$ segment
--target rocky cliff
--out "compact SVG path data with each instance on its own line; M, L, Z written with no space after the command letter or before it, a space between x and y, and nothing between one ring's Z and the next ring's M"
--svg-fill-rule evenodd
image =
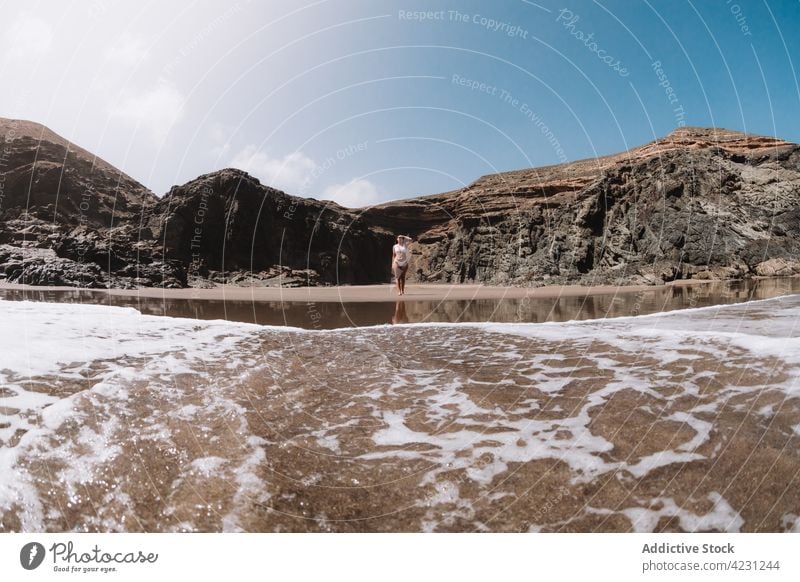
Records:
M27 215L49 222L67 225L81 224L94 228L111 228L115 222L130 221L140 212L142 203L155 203L158 199L152 192L105 161L61 137L40 124L25 121L0 118L0 174L3 179L2 198L0 202L0 219L7 220Z
M390 203L364 210L365 219L383 228L397 223L418 237L415 275L420 280L528 284L553 283L652 283L691 278L734 278L752 275L789 275L800 271L800 146L782 140L717 129L680 128L665 138L621 154L560 165L485 176L464 189L432 197ZM417 221L405 219L416 216L425 218Z
M312 285L323 283L371 283L385 280L388 276L387 250L393 242L388 234L369 228L357 213L329 202L295 197L265 186L243 171L228 169L201 176L182 186L177 186L161 199L150 214L148 224L154 238L161 243L164 257L186 265L192 284L203 284L204 280L259 285L271 284Z
M680 128L667 137L617 155L559 165L484 176L462 190L358 209L347 209L332 203L295 197L263 185L243 171L229 169L204 175L157 198L141 184L43 127L31 122L0 120L0 279L35 284L111 287L209 285L222 282L249 285L298 285L375 283L389 281L388 257L396 232L416 237L411 278L422 281L533 285L553 283L653 283L690 278L735 278L756 275L788 275L800 272L800 146L777 139L716 129Z
M0 279L31 284L100 287L156 283L181 284L180 266L175 264L179 277L159 265L157 244L141 236L139 225L146 210L158 202L158 198L145 187L103 160L37 123L0 118Z

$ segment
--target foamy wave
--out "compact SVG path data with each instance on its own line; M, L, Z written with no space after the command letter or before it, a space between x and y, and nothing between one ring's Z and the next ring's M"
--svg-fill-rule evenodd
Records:
M184 399L195 400L198 385L183 389L175 379L185 375L200 377L207 366L222 362L227 369L245 368L254 361L241 344L253 341L253 332L262 330L257 326L224 322L201 322L145 316L132 309L96 306L16 302L4 302L1 312L6 328L15 332L0 335L0 376L4 397L0 399L0 454L0 510L13 513L19 529L30 532L45 529L127 529L126 514L132 511L130 495L113 491L125 478L123 466L131 460L119 458L143 442L156 441L162 449L173 437L170 411ZM189 422L198 422L211 412L235 409L222 393L211 392L188 418ZM54 484L59 491L58 503L45 506L36 491ZM92 506L95 517L72 521L69 516L79 507ZM132 471L147 474L146 466L138 467L134 461ZM102 489L102 502L97 498Z

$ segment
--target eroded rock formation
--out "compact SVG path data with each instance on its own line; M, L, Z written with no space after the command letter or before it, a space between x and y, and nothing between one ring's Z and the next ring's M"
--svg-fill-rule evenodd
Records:
M559 165L484 176L462 190L351 210L332 203L295 197L263 185L243 171L229 169L203 175L158 197L119 170L36 123L0 119L0 279L25 283L98 287L245 285L299 285L375 283L389 281L388 257L396 232L416 237L411 278L418 281L530 285L561 283L659 283L676 279L792 275L800 272L800 145L772 138L704 128L680 128L667 137L620 154Z

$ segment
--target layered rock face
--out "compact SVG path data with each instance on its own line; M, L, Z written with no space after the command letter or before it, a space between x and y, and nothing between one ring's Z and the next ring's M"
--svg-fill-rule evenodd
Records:
M790 275L800 272L800 146L777 139L703 128L680 128L665 138L620 154L560 165L484 176L462 190L351 210L329 202L294 197L263 185L243 171L229 169L205 175L171 190L161 199L120 171L36 123L0 119L0 279L25 283L98 287L245 285L303 285L376 283L389 281L389 258L395 234L404 233L416 237L410 279L418 281L532 285L559 283L602 284L659 283L676 279Z
M414 273L418 280L457 282L476 281L495 284L600 283L655 283L688 278L734 278L752 275L797 274L800 264L800 146L777 139L702 128L681 128L663 139L618 155L560 165L486 176L462 190L431 197L392 203L364 210L373 223L385 227L408 216L428 217L415 223L412 219L402 225L419 238Z

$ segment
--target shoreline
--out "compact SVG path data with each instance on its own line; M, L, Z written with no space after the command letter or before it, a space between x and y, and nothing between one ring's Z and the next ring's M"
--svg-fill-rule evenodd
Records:
M325 287L248 287L221 285L211 288L191 288L173 289L154 287L135 289L97 289L61 286L38 286L23 284L0 282L0 290L11 290L41 292L87 292L105 294L116 297L169 300L174 299L190 300L274 302L289 303L380 303L391 302L526 299L612 295L662 291L668 288L715 284L729 284L732 280L681 280L658 285L600 285L592 286L570 285L556 285L537 287L491 286L479 284L414 284L409 286L405 296L397 296L394 284L333 286Z

